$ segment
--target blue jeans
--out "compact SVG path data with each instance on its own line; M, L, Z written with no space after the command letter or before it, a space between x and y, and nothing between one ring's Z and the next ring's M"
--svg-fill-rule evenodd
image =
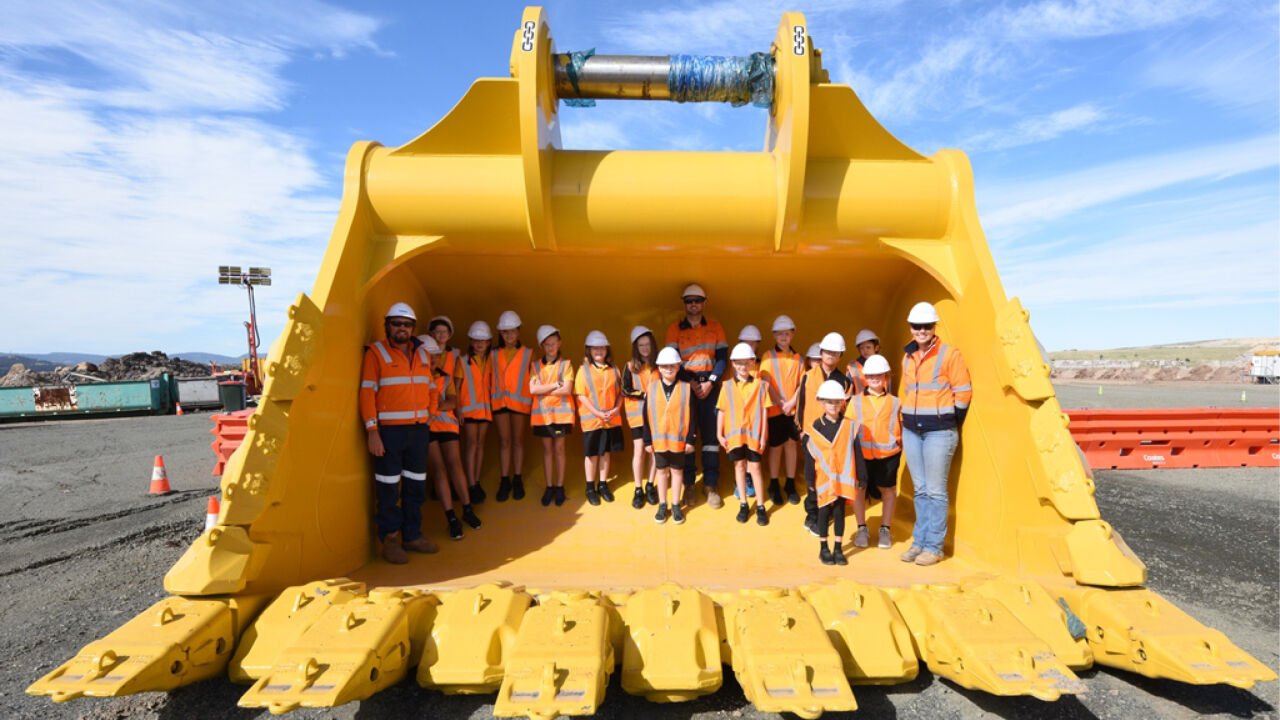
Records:
M913 533L913 546L941 555L947 531L948 521L948 477L953 457L959 443L959 435L957 429L937 430L920 434L904 427L903 434L903 450L914 488L914 504L916 517Z

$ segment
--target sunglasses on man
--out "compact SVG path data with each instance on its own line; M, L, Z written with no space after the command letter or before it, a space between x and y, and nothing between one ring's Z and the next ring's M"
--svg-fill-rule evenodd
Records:
M697 297L685 297L683 300L685 305L694 304L701 304L705 302L705 298Z
M414 321L410 320L389 320L387 324L391 327L407 328L411 328L415 325Z
M924 324L919 324L911 323L910 328L915 331L919 331L930 330L934 329L936 324L932 323Z

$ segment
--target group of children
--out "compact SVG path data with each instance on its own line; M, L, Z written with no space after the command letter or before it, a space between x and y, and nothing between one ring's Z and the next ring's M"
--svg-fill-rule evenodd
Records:
M525 491L521 468L527 426L542 441L546 487L541 497L542 506L565 503L565 441L576 421L583 433L585 497L591 505L615 501L608 483L613 453L622 452L624 423L632 436L633 508L656 505L655 522L684 523L683 494L694 478L685 476L686 454L695 452L695 416L692 383L681 379L682 356L675 347L659 347L652 330L640 325L630 331L630 358L616 366L609 339L598 329L587 334L583 362L576 370L563 353L561 334L555 326L541 325L535 334L541 357L520 342L521 318L510 309L499 316L496 341L488 322L476 321L468 328L466 351L449 346L455 330L448 316L432 317L420 340L433 361L433 400L431 404L429 461L454 539L461 538L461 527L452 510L451 494L464 504L464 520L473 521L472 502L483 502L487 495L479 480L489 424L498 426L501 475L495 500L523 499ZM830 332L802 357L791 347L796 325L784 314L773 323L774 347L760 356L761 332L754 326L745 326L728 357L734 370L718 391L716 437L733 464L740 523L748 522L753 513L759 526L769 525L765 495L776 505L801 502L795 484L801 448L804 452L806 528L823 541L819 559L825 564L848 564L841 550L846 503L851 502L858 525L853 545L867 548L870 537L865 518L868 487L884 504L877 546L888 549L902 443L898 401L890 392L890 369L874 333L866 329L857 335L858 357L842 371L838 366L846 347L842 335ZM767 454L771 480L766 491L762 464ZM786 483L778 481L785 461Z

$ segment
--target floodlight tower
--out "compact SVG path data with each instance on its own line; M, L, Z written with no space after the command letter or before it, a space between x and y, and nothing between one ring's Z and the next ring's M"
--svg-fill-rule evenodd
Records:
M258 357L258 334L256 320L256 309L254 295L254 285L271 286L271 268L251 267L244 273L240 266L219 266L219 284L242 285L248 293L250 312L250 321L245 323L248 338L249 356L249 365L246 377L246 392L251 395L261 394L262 380Z

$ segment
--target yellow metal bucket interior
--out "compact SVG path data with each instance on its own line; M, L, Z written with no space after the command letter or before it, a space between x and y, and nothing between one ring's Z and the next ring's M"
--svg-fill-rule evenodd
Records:
M541 716L592 711L600 699L599 679L621 662L626 689L660 700L681 699L717 688L720 661L730 664L756 706L803 714L854 707L845 680L896 682L914 677L916 659L969 688L1050 698L1077 690L1070 670L1097 661L1158 677L1247 685L1275 674L1146 589L1144 566L1097 513L1090 474L1070 435L1024 309L1004 294L977 218L970 167L958 150L924 157L901 144L870 116L850 87L830 83L800 13L784 14L775 43L776 88L762 152L567 151L560 149L550 33L541 9L529 8L512 45L511 78L481 78L439 124L399 149L359 143L348 156L343 204L313 292L299 297L268 359L266 392L243 445L226 465L220 523L195 542L164 580L172 602L208 602L221 620L161 640L192 652L211 636L223 638L200 672L140 666L134 684L108 683L109 650L141 639L126 625L29 689L58 699L171 687L222 672L239 640L232 678L260 681L241 703L283 710L357 700L417 667L420 683L449 692L500 690L496 713ZM408 301L421 318L449 315L462 345L467 324L517 310L529 345L537 324L554 324L576 366L588 331L603 330L624 359L630 327L641 323L662 333L681 314L680 291L690 281L708 289L708 312L732 334L748 322L766 329L780 312L797 321L797 350L828 332L875 328L893 365L907 338L908 307L922 299L938 306L942 338L964 353L975 393L950 481L952 511L945 563L925 569L898 561L912 530L911 480L904 467L891 550L855 550L847 568L822 566L798 505L773 508L769 527L734 523L734 509L711 510L697 491L685 526L661 525L629 504L630 448L612 459L618 503L585 505L577 433L569 440L566 506L541 507L541 445L527 436L523 466L528 498L478 507L485 526L450 544L437 505L424 506L425 531L442 549L398 567L378 561L371 522L371 468L356 404L361 358L392 302ZM686 685L645 675L654 628L706 602L688 626L720 647L720 658L697 651ZM323 654L371 627L385 628L366 642L349 678L336 684L317 681L338 666ZM452 674L450 647L481 642L475 674ZM307 613L349 607L325 642L302 640L328 626ZM498 475L496 431L490 430L483 482L492 491ZM565 641L543 666L530 646ZM474 630L495 608L504 608L490 635ZM875 648L841 644L849 629ZM721 493L732 491L732 471L722 462ZM160 608L157 628L185 614ZM884 619L877 627L848 625L859 617ZM878 502L868 512L872 532L880 523ZM839 679L819 682L832 661ZM598 662L574 665L581 651ZM320 686L348 689L307 695Z

